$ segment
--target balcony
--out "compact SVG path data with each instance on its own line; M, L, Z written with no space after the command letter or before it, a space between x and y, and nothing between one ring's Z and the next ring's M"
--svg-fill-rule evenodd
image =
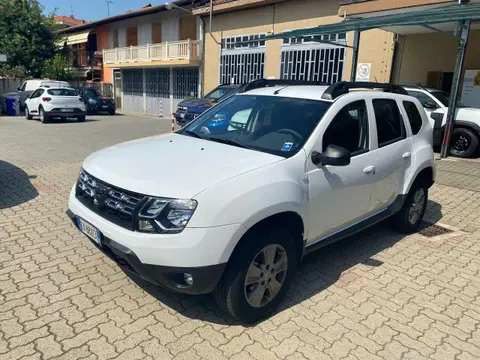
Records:
M103 64L107 67L112 67L122 65L126 66L143 65L163 65L164 62L172 65L193 63L200 60L200 46L201 42L197 40L187 40L135 46L121 48L109 49L103 51Z

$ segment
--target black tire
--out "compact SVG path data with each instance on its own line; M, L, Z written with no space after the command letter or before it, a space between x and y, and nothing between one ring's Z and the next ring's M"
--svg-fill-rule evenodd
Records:
M479 139L477 135L471 130L466 128L455 128L452 136L451 143L450 154L455 157L466 158L472 157L477 151L479 144Z
M78 118L77 116L77 121L80 122L85 122L86 118L86 116L79 116Z
M114 110L110 110L109 112L109 116L110 115L112 116L116 114L116 111Z
M403 206L399 212L390 219L392 227L399 232L407 234L417 232L422 222L428 202L428 187L423 184L419 180L412 185L412 187L406 198ZM420 204L416 201L418 194L423 195L423 199ZM415 212L417 216L413 216L412 212Z
M298 260L296 248L293 237L288 231L278 227L264 227L250 233L241 245L237 248L232 256L225 272L213 293L215 300L221 309L242 323L252 323L268 317L284 299L295 274ZM271 274L273 268L264 268L262 273L263 283L269 286L271 280L284 279L277 282L282 284L277 293L270 301L259 307L252 306L247 299L247 289L260 289L260 281L256 284L258 287L249 288L245 283L248 269L265 247L271 245L276 245L279 252L275 252L275 258L286 255L287 259L287 269L275 276ZM270 290L264 290L262 299L265 299L266 293L270 294Z
M28 107L29 106L25 106L25 118L28 120L32 120L33 118L33 117L30 113Z
M45 112L43 108L41 107L40 106L39 111L40 121L43 123L49 123L50 121L50 117Z

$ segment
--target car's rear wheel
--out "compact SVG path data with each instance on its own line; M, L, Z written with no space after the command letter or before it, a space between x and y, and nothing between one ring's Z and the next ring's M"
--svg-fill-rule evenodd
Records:
M418 181L413 184L401 210L391 218L391 222L393 227L398 231L404 233L412 233L418 230L420 226L424 216L428 202L428 188L420 181Z
M42 123L46 123L50 122L50 117L46 113L43 108L40 108L39 111L40 120Z
M114 114L115 116L116 111L114 110L110 110L109 113L109 115L113 116Z
M28 106L25 106L25 116L27 120L32 120L33 118L29 111Z
M85 122L86 117L84 116L79 116L78 118L77 116L77 121L80 122Z
M452 136L450 153L453 156L464 158L468 158L475 154L478 148L479 144L479 139L475 133L471 130L466 128L455 128Z
M214 291L214 296L219 307L238 320L244 323L251 323L263 319L271 314L285 297L296 270L298 260L293 237L288 231L278 227L266 227L252 232L234 253L225 273Z

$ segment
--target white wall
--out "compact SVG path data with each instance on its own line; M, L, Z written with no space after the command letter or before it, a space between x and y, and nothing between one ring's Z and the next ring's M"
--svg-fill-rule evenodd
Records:
M179 31L179 17L186 15L182 10L173 10L167 11L120 21L110 24L110 48L113 48L113 34L115 29L117 29L119 34L119 47L126 47L126 28L135 25L138 27L138 44L141 45L151 43L152 39L152 22L162 21L162 35L163 41L178 41L180 36Z

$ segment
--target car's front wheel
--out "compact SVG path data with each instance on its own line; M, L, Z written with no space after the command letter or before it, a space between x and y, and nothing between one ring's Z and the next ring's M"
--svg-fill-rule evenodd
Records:
M298 258L293 237L288 231L278 227L268 227L251 232L234 253L225 273L214 291L214 296L220 308L238 320L244 323L251 323L265 318L271 314L285 297L296 270Z
M475 154L478 148L479 144L479 139L475 133L472 130L464 128L455 128L452 136L450 153L453 156L464 158L468 158Z
M77 116L77 121L80 122L85 122L86 117L84 116L79 116L78 118Z
M25 116L27 120L32 120L33 118L29 111L28 106L25 106Z

